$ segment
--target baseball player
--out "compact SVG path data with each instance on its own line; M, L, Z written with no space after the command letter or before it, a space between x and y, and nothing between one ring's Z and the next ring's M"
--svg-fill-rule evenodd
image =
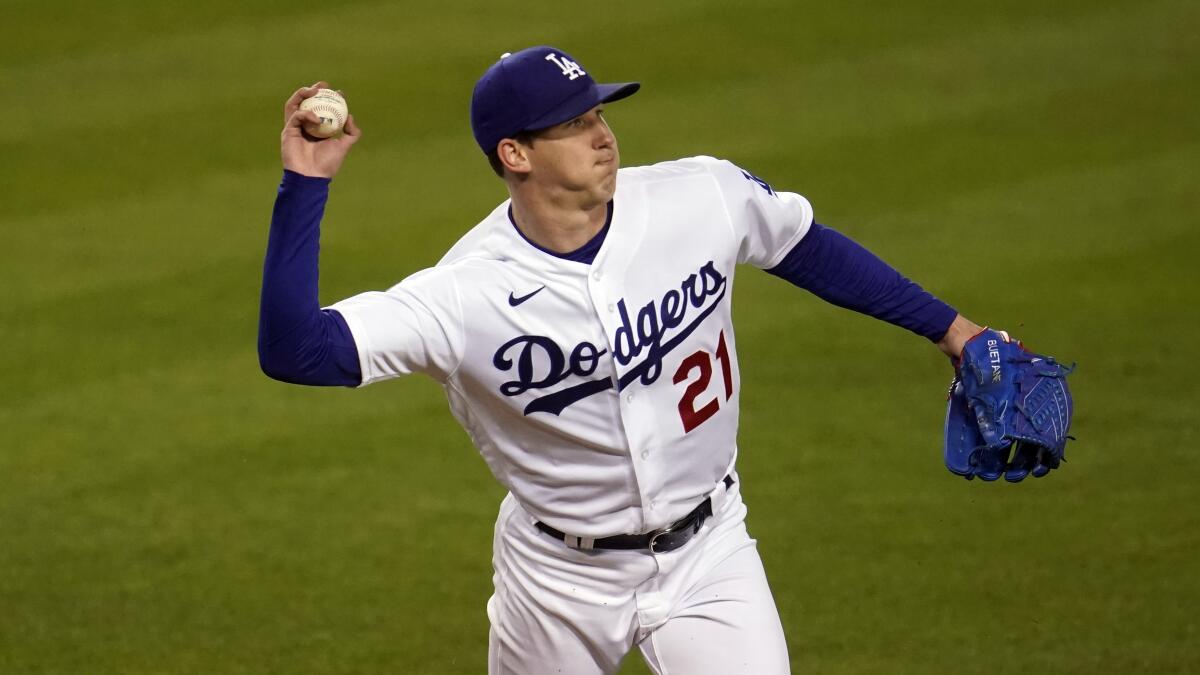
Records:
M736 470L740 377L730 303L738 263L765 269L831 302L884 319L926 337L951 357L980 329L849 239L814 222L811 204L799 194L784 192L730 162L702 156L621 170L618 142L606 120L604 106L638 92L639 83L597 84L583 65L558 48L539 46L506 55L487 69L474 88L470 119L475 139L510 195L432 266L383 291L362 293L321 310L316 299L319 227L331 180L361 133L351 116L342 137L316 141L300 131L314 116L297 105L326 83L300 89L286 102L282 140L283 178L274 208L264 272L259 342L262 370L275 379L309 385L363 386L420 371L442 383L452 411L508 494L500 506L494 537L494 593L489 601L489 673L612 673L635 644L655 673L785 673L790 669L784 634L754 541L747 533L741 481Z

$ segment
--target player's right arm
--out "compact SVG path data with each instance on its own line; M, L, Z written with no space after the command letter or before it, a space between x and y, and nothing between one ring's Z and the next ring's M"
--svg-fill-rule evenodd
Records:
M319 228L331 181L360 133L350 117L347 121L344 136L320 140L303 135L301 125L315 117L312 112L299 110L299 103L327 84L319 82L312 86L299 89L285 103L281 150L284 172L274 207L264 269L260 311L258 346L261 369L272 378L297 384L357 386L362 380L356 344L344 319L335 311L321 309L318 300L318 270Z
M322 310L318 297L318 269L320 225L332 180L359 132L350 118L343 138L319 140L301 134L301 124L311 120L298 103L326 84L320 83L298 90L285 104L282 144L284 171L274 208L264 268L258 346L261 368L271 378L298 384L332 386L358 386L419 371L443 381L462 358L461 306L454 274L445 268L420 271L386 292L365 292Z

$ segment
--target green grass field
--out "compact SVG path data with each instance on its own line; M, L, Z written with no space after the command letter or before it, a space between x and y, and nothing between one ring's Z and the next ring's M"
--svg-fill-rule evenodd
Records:
M297 87L323 77L345 91L364 135L335 184L323 232L323 301L384 287L429 264L505 195L471 140L466 112L473 81L499 53L539 42L563 46L603 80L641 79L643 92L608 109L628 166L701 153L726 157L813 201L819 220L853 236L976 320L1009 329L1034 347L1080 363L1072 384L1078 407L1068 465L1044 480L1019 485L967 483L943 469L940 436L949 366L933 347L900 330L832 307L750 268L738 278L736 313L744 385L740 461L752 534L759 538L798 674L1200 673L1200 472L1197 375L1200 226L1200 5L1190 0L849 3L730 2L486 3L284 2L98 3L7 0L0 77L12 101L0 121L0 384L0 673L484 673L492 525L501 493L432 382L418 378L355 391L290 388L260 374L254 353L260 268L277 178L281 102ZM622 672L648 672L635 655Z

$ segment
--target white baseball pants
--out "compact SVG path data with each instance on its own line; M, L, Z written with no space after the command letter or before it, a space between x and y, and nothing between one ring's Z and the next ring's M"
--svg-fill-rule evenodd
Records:
M538 675L542 674L595 675L614 672L633 645L637 645L650 668L659 675L788 674L789 668L787 649L777 611L755 545L744 527L746 508L740 497L740 482L727 491L722 484L713 495L714 514L685 546L669 553L653 554L644 550L577 550L535 529L535 521L510 493L503 501L495 530L493 565L495 591L487 606L490 621L489 668L490 675Z

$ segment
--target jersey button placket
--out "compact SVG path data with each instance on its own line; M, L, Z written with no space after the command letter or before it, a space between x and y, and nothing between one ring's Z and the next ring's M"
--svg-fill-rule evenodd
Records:
M647 428L644 422L639 423L639 418L648 411L633 407L634 394L631 390L622 394L618 393L622 422L630 448L630 459L639 484L644 484L648 477L643 466L649 459L650 450L646 445L650 440L644 437ZM604 307L607 315L599 314L600 320L606 331L610 349L610 355L615 355L615 345L610 341L618 326L614 324L617 305L612 300L621 297L621 291L610 284L601 283L605 275L601 269L593 268L590 273L589 292L596 308ZM640 490L643 507L646 511L655 511L657 503L651 503L651 495ZM620 369L614 357L614 388L620 390L619 375Z

